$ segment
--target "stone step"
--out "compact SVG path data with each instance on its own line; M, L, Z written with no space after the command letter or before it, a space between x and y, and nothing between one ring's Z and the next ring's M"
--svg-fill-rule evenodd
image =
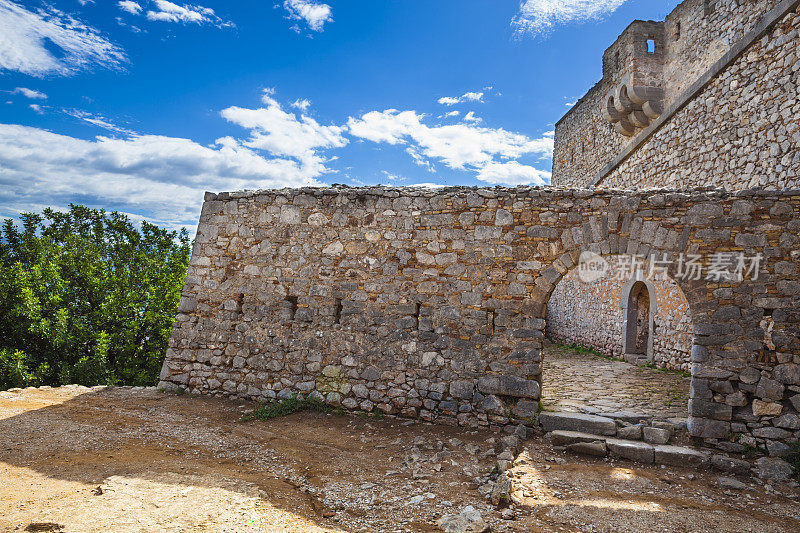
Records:
M710 466L711 458L711 453L686 447L657 444L651 444L644 442L615 438L609 436L577 431L561 430L554 430L547 435L554 446L562 446L575 453L596 456L603 456L607 454L645 464L662 464L671 466L705 468Z
M617 429L616 422L610 418L599 416L580 413L564 412L550 412L544 411L539 414L537 420L546 433L558 430L567 431L574 431L600 435L611 436L616 435Z

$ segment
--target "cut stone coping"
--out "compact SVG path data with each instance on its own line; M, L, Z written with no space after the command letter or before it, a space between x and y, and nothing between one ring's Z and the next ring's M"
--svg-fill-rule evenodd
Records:
M548 437L554 446L562 446L574 452L597 456L601 444L605 444L609 454L644 464L661 464L669 466L683 467L706 468L710 467L711 453L687 447L668 445L653 445L642 442L615 438L583 432L574 431L555 430L549 433ZM595 446L585 446L589 444L595 444Z
M580 413L562 412L541 412L538 417L538 422L546 432L551 432L557 430L576 431L599 435L610 436L616 435L617 429L616 423L613 419L605 417Z

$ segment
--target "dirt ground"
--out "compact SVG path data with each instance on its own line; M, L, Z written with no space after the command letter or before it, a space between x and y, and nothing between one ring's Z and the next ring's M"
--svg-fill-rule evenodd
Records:
M511 510L506 519L478 493L474 477L493 467L496 458L491 452L494 434L392 419L301 413L270 421L239 421L253 405L219 399L162 393L153 389L64 387L56 389L27 389L17 392L0 392L0 531L122 532L191 531L269 532L280 531L437 531L435 521L444 514L457 513L467 504L476 507L494 531L800 531L800 493L787 487L769 487L746 478L747 489L734 492L721 489L715 473L657 467L640 467L631 463L586 459L554 451L541 435L528 439L511 473L514 484Z

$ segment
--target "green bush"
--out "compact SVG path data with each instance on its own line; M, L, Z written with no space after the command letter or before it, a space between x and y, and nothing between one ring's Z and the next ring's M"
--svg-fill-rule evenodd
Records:
M16 386L79 383L87 385L104 384L150 385L156 382L171 331L188 265L191 245L186 231L169 231L145 222L137 227L124 215L72 205L67 213L46 209L40 214L22 214L20 228L11 220L5 221L0 232L0 389Z

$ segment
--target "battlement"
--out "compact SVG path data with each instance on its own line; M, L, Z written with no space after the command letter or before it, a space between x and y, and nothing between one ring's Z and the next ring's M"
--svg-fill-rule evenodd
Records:
M760 46L759 39L773 30L780 21L795 13L799 2L788 0L685 0L662 21L633 21L604 53L602 60L602 78L556 125L552 184L583 187L597 185L603 172L608 173L610 165L620 162L620 155L630 151L649 135L655 123L660 127L674 119L671 115L699 95L700 90L738 61L747 48ZM765 54L746 59L765 71L780 68L780 64L768 64ZM644 183L628 180L622 184L626 187L660 186L665 183ZM727 185L715 182L686 183L686 186ZM735 188L757 185L769 186L768 182L736 184ZM791 45L781 42L786 51ZM778 34L787 33L778 27Z

